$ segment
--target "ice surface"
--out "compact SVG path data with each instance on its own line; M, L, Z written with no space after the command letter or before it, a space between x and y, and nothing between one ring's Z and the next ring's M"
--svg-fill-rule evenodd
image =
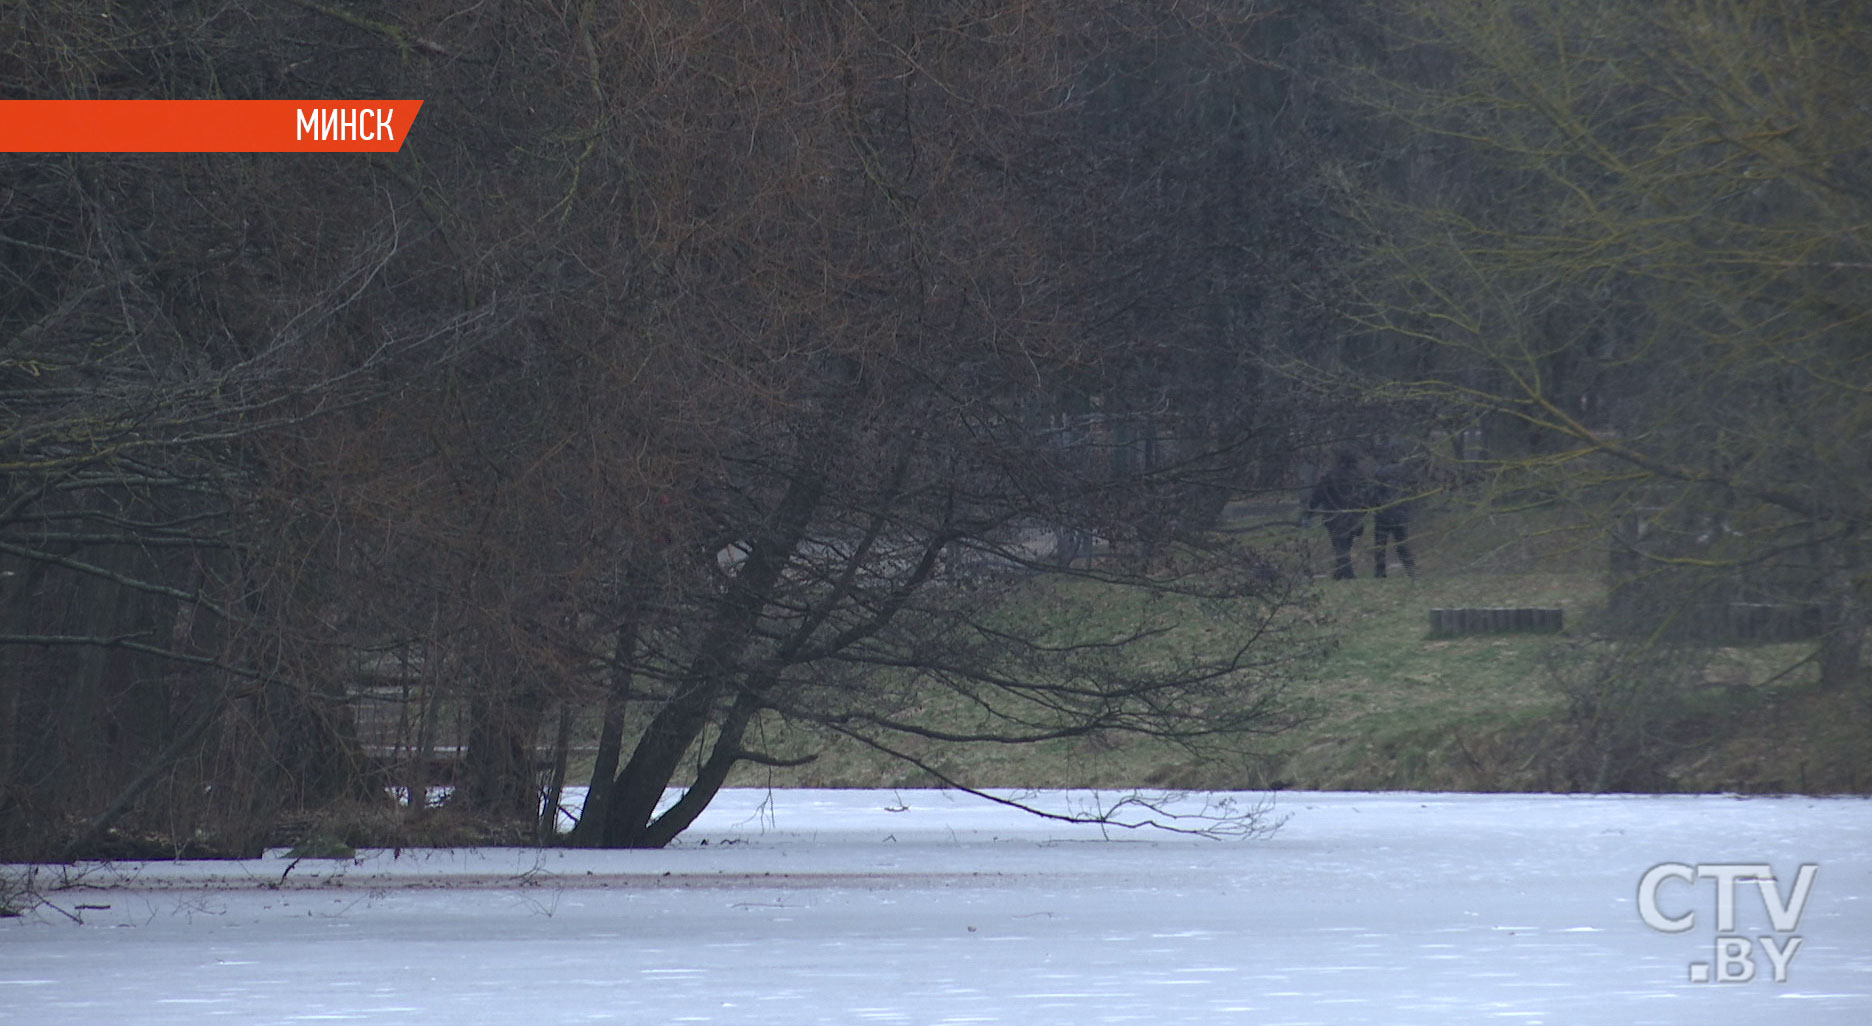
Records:
M1287 822L1269 839L1220 842L1158 833L1107 833L1026 816L962 794L924 791L725 792L677 847L658 852L368 851L349 861L126 864L80 870L97 887L51 894L82 926L53 911L0 922L0 1022L28 1024L303 1023L950 1023L1561 1024L1872 1024L1872 802L1854 799L1282 793L1275 811ZM1770 863L1786 895L1801 863L1821 867L1797 929L1775 935L1753 882L1738 885L1734 933L1754 944L1755 981L1692 984L1691 964L1717 965L1716 881L1669 881L1659 896L1667 915L1698 914L1693 929L1670 935L1647 927L1636 910L1639 877L1658 863ZM1800 937L1785 983L1775 983L1758 939ZM1086 796L1044 795L1056 805Z

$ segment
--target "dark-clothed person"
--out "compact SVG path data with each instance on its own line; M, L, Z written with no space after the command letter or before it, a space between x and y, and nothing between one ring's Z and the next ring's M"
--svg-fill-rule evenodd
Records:
M1361 475L1357 452L1342 450L1336 455L1334 466L1315 483L1309 495L1304 520L1316 515L1322 517L1334 551L1334 580L1349 580L1355 577L1351 553L1353 543L1363 530L1363 519L1370 506L1366 500L1367 484Z
M1380 467L1374 472L1367 500L1373 510L1374 530L1373 547L1375 577L1387 577L1387 546L1394 540L1398 557L1408 577L1416 577L1415 563L1408 543L1409 523L1414 510L1414 486L1409 466L1401 462L1391 462Z

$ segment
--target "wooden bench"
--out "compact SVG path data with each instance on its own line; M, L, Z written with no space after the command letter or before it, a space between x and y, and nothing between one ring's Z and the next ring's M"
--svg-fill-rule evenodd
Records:
M1563 609L1532 607L1497 607L1493 608L1438 608L1429 610L1431 637L1450 637L1466 635L1508 633L1559 633L1563 628Z

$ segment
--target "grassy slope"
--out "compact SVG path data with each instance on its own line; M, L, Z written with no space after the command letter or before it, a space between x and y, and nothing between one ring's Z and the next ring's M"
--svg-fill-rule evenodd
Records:
M1307 725L1276 737L1244 740L1239 759L1196 759L1161 744L1108 738L1009 748L929 750L938 763L978 786L1166 786L1249 788L1280 786L1329 789L1548 790L1559 788L1550 746L1567 704L1543 667L1554 637L1525 635L1431 639L1427 630L1429 609L1441 606L1557 606L1565 608L1569 635L1586 631L1604 592L1602 542L1567 531L1558 518L1534 513L1479 519L1431 510L1417 539L1420 578L1371 579L1369 557L1361 550L1357 582L1318 582L1338 639L1335 651L1291 690L1311 715ZM1811 646L1788 645L1720 650L1687 700L1691 715L1668 755L1666 774L1679 790L1872 791L1872 709L1864 695L1818 695L1801 663ZM817 763L794 770L746 769L734 783L781 786L921 786L930 780L915 769L833 745ZM778 749L816 743L773 726L770 741ZM1302 535L1314 546L1314 566L1324 568L1323 539ZM1291 527L1261 528L1261 536L1280 540Z

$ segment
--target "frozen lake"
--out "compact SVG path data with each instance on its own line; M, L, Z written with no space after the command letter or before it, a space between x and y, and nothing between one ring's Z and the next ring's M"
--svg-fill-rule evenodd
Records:
M362 852L356 861L137 864L90 871L99 887L51 895L83 925L52 911L0 922L0 1022L28 1024L303 1023L949 1023L1560 1024L1852 1024L1872 1023L1872 802L1857 799L1282 793L1275 811L1287 821L1271 839L1227 841L1077 827L1023 815L965 795L924 791L728 791L675 849L653 852L518 851ZM1683 864L1654 877L1655 913L1682 930L1655 930L1640 917L1640 880L1654 865ZM1770 865L1776 881L1762 885L1731 865ZM1697 963L1709 977L1754 976L1747 982L1691 982ZM1796 886L1801 865L1818 866L1802 902ZM1786 982L1775 982L1770 950L1785 961ZM1734 923L1720 923L1726 890Z

